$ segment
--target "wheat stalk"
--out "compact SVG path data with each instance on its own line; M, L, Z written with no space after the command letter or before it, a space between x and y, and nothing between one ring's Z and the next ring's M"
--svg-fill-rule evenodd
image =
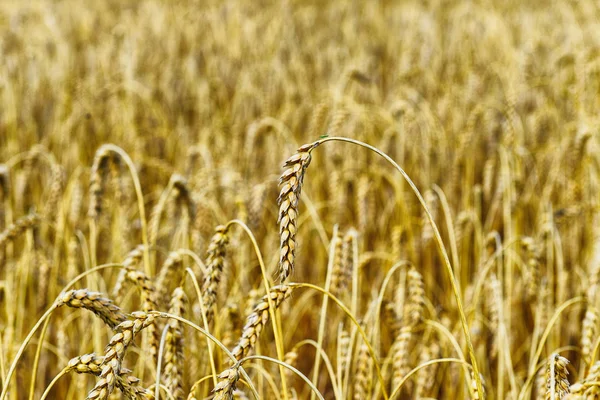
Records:
M166 338L164 362L165 385L173 395L176 400L182 400L184 396L182 377L184 362L183 329L180 322L174 319L170 319L168 323L169 326ZM186 308L186 301L185 294L182 288L178 287L173 292L170 304L169 314L184 316Z

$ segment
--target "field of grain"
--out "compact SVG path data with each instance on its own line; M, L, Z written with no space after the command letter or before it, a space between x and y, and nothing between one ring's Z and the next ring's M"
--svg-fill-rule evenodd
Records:
M515 399L600 399L599 311L600 307L600 5L595 0L563 1L223 0L2 0L0 8L0 400L76 399L267 400Z

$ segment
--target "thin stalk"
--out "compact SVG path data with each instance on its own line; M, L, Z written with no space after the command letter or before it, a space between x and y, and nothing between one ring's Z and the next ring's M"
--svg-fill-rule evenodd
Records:
M318 380L320 365L322 347L325 331L327 312L328 300L330 299L324 294L321 308L317 340L317 351L314 362L312 379L311 381L318 387ZM333 266L333 262L335 255L335 241L331 239L329 247L329 253L326 276L325 286L324 290L329 292L332 278ZM335 238L338 233L338 227L336 224L333 229L332 237ZM311 394L311 400L314 400L314 391Z
M277 318L276 309L270 295L270 285L263 257L255 237L251 230L249 228L243 221L235 219L231 221L227 224L227 227L234 224L239 225L249 237L251 241L260 266L264 285L266 291L269 308L270 319L272 324L278 359L283 362L285 355L284 346L282 338L283 335ZM287 383L284 374L283 367L279 365L282 389L285 400L288 400Z
M299 288L303 287L312 289L327 295L329 297L338 305L351 320L353 322L364 341L368 349L370 356L373 360L384 399L389 400L389 397L385 389L385 383L377 357L371 345L365 332L349 309L337 298L329 292L324 290L324 289L315 285L307 283L289 283L288 286L294 288Z
M331 141L348 142L363 147L372 151L379 155L391 164L403 177L409 185L421 204L433 229L437 245L442 256L444 265L451 284L461 322L462 329L465 337L469 356L473 369L477 386L477 392L481 399L485 399L485 395L482 384L476 357L471 338L460 291L459 284L457 281L446 250L443 243L440 233L426 204L420 192L408 175L392 158L378 149L368 144L354 139L342 137L326 137L314 143L318 145Z
M155 400L160 400L160 386L161 388L160 381L163 356L166 339L167 334L169 329L168 323L163 330L161 337L159 350L156 370L155 393Z
M431 360L417 366L413 369L402 378L398 385L393 391L390 397L390 400L399 394L402 387L410 377L416 373L421 369L431 365L442 363L457 363L469 366L470 364L463 360L454 358L444 358L442 359Z
M289 369L306 382L307 384L320 400L325 400L321 394L311 381L303 374L298 370L292 366L286 363L276 359L270 357L259 355L252 355L244 358L239 361L239 365L246 361L254 359L264 360L278 364L280 367Z
M208 322L206 316L206 310L204 305L203 298L198 282L192 270L188 267L186 271L190 277L194 286L198 299L200 305L202 321L205 330L209 333L209 327ZM212 376L213 380L213 384L216 385L218 381L217 378L217 374L216 365L213 353L213 349L209 339L207 337L207 348L209 356L209 364L211 368Z
M52 313L57 308L57 304L55 302L42 316L36 323L22 343L12 363L4 381L4 386L2 391L0 395L0 400L5 400L8 393L9 388L11 379L16 369L17 364L25 349L28 344L37 330L41 325Z

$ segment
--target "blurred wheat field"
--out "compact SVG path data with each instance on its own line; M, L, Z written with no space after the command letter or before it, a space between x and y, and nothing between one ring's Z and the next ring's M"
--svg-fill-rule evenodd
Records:
M600 6L596 1L424 1L198 0L152 1L4 0L0 10L0 399L277 399L600 399L599 310L600 261L599 214Z

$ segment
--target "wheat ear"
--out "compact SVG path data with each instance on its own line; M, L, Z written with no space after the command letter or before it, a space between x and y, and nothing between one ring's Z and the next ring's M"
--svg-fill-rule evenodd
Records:
M270 290L270 294L263 297L254 308L251 314L247 317L245 325L242 332L242 335L237 344L232 351L233 356L239 361L251 351L255 344L262 330L270 318L269 311L269 297L276 309L290 296L293 289L285 285L274 286Z
M226 247L229 241L228 231L226 226L221 225L216 228L216 232L211 239L207 252L206 262L207 270L205 278L203 282L202 293L203 301L206 312L207 322L211 321L214 313L213 308L216 303L219 283L221 279L225 259Z
M109 169L109 165L112 158L109 147L101 146L95 154L90 175L90 189L89 187L90 201L88 211L88 216L93 219L97 220L102 212L102 196L104 192L104 181Z
M115 329L117 332L111 339L107 347L101 367L100 379L92 390L88 394L86 400L106 400L114 390L117 379L120 373L123 359L129 346L132 344L135 337L142 329L153 326L155 317L144 312L135 312L131 314L135 319L126 321L118 325Z
M568 379L568 373L567 366L570 362L565 358L554 352L549 359L546 374L546 400L560 400L565 398L569 392L570 385Z
M234 391L236 390L236 386L239 379L239 375L238 366L236 365L232 367L227 369L218 375L219 381L213 390L214 395L213 400L232 400Z
M129 374L132 372L124 368L122 368L119 374L116 378L116 385L127 398L137 400L148 400L156 398L152 392L138 385L139 379ZM102 373L102 364L104 361L104 357L92 353L76 357L70 360L64 372L75 372L79 374L90 374L98 376Z
M132 250L126 255L124 260L122 264L124 268L120 270L116 281L113 287L112 297L116 299L120 299L124 294L126 278L128 271L135 268L143 259L144 245L139 245Z
M120 308L114 304L110 299L103 297L102 293L96 292L92 292L86 289L80 289L66 292L60 296L57 302L57 307L65 305L72 308L83 308L91 311L104 321L108 325L114 329L120 324L126 320L125 314L121 312Z
M159 307L157 302L155 286L151 279L146 276L143 272L136 270L127 270L126 279L136 284L140 288L142 305L142 309L144 312L153 311L157 311ZM155 324L150 324L148 327L148 334L149 340L148 344L150 348L149 352L153 359L156 360L160 341L160 334L159 330Z
M298 211L298 205L305 173L305 172L311 161L311 152L319 143L312 143L301 146L294 155L285 161L284 166L285 170L281 176L279 182L281 189L278 199L279 211L278 218L280 238L279 281L284 283L294 268Z
M156 287L158 291L158 295L161 302L169 302L166 300L168 297L168 286L169 282L172 278L175 273L183 264L183 259L182 255L180 251L171 251L164 262L156 279Z
M3 247L7 242L15 240L19 236L24 232L29 229L36 227L39 223L40 219L39 215L35 214L31 214L20 218L13 223L0 233L0 247Z

